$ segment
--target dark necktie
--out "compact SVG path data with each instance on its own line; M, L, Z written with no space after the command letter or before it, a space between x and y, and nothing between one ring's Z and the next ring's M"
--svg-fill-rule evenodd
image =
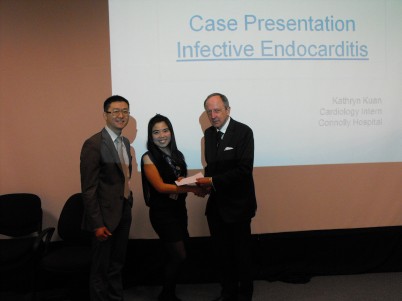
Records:
M218 148L221 141L222 140L223 132L219 131L217 132L216 143L216 147Z

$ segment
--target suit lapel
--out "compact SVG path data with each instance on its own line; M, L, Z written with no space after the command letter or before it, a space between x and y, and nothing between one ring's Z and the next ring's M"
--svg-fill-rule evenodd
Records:
M216 156L216 145L214 142L216 141L216 137L215 128L211 127L205 131L205 157L207 161L214 161L214 160Z
M228 145L228 144L232 137L234 132L235 122L233 119L231 119L229 124L224 135L222 140L220 143L216 153L216 157L218 158L223 154L225 149ZM215 138L217 134L215 132Z

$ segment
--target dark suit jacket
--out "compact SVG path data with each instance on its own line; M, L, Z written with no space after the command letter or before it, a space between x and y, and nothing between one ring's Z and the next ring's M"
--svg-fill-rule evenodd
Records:
M213 214L219 214L225 222L234 222L245 221L252 218L255 214L257 208L253 176L254 144L253 131L246 125L231 119L223 139L220 143L218 150L216 148L216 141L217 133L214 127L208 128L205 132L205 157L207 165L205 168L205 177L213 177L213 188L209 197L206 210L206 215Z
M123 209L124 195L124 175L117 151L115 145L105 128L85 141L82 148L80 160L81 185L85 210L83 219L82 228L89 231L93 231L100 227L106 226L111 232L115 230L120 221ZM124 137L124 141L128 154L130 176L132 169L130 147L128 139ZM129 199L131 207L133 201L131 193Z

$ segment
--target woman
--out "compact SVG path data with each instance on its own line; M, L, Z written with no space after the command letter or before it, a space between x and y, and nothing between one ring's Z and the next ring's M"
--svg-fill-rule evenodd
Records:
M187 167L183 154L178 150L175 139L173 128L168 118L158 114L149 120L148 131L147 152L142 156L141 163L141 170L144 196L146 203L150 208L149 213L150 219L152 226L164 244L168 255L168 259L165 269L165 281L161 292L158 297L158 300L180 301L175 294L176 281L181 263L185 260L186 256L184 241L188 236L187 223L187 213L185 199L188 192L192 192L198 195L203 195L202 189L197 186L177 186L174 182L187 176Z

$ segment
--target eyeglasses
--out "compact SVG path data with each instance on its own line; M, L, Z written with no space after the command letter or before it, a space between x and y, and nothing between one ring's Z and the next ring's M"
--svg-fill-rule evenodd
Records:
M129 115L130 111L127 109L115 109L111 111L108 111L104 112L110 114L114 117L116 117L120 115L120 113L124 116L125 116Z

